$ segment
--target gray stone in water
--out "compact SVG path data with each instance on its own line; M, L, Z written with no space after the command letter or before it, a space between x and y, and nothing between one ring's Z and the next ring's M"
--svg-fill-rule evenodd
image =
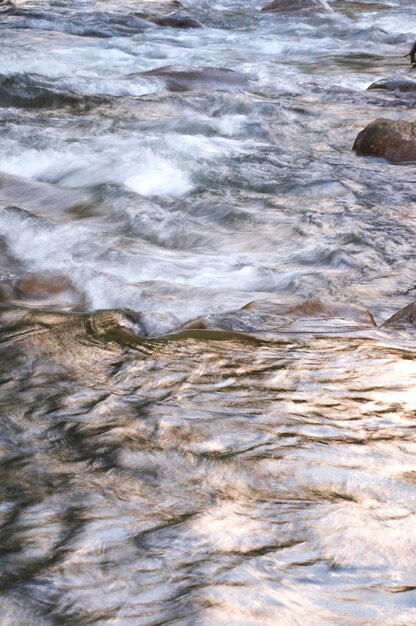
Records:
M182 29L203 28L203 24L197 20L186 14L180 11L175 12L167 15L161 16L151 16L144 18L156 25Z
M325 12L332 12L332 10L326 1L327 0L274 0L261 9L262 12L285 13L289 13L302 11Z
M397 91L405 93L410 92L416 92L416 80L404 79L400 78L396 79L392 78L393 79L384 79L374 82L366 89L371 90L378 90Z

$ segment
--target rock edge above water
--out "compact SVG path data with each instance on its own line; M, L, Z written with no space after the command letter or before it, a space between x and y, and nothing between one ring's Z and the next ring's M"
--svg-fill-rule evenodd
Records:
M416 80L414 80L403 78L387 78L375 82L370 85L366 90L375 90L398 91L404 93L409 93L416 92Z

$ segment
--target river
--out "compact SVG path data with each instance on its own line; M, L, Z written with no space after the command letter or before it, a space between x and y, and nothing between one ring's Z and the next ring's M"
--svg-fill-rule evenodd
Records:
M258 0L181 0L181 13L192 18L194 28L176 28L149 21L176 9L168 2L116 0L19 1L0 4L0 603L2 626L411 626L416 623L416 435L416 336L414 328L382 326L384 320L416 299L416 257L415 164L395 165L381 159L357 156L351 149L358 131L377 117L413 120L416 94L366 89L374 80L415 76L406 55L415 39L416 6L409 0L332 0L329 11L282 15L260 11L266 2Z

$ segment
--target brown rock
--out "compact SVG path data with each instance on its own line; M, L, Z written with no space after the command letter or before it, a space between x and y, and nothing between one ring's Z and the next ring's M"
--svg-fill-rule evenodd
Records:
M207 329L208 328L207 323L203 317L199 317L197 318L189 321L181 325L177 330L190 330L194 329L199 330Z
M353 148L359 155L383 157L395 163L408 162L416 160L416 122L400 121L395 121L383 118L378 118L363 129L358 135L354 143Z
M60 274L46 273L42 274L33 273L26 274L15 280L12 286L14 290L9 300L16 304L23 304L29 307L45 307L49 309L60 310L68 310L75 309L80 311L85 308L84 296L79 292L71 281L65 276Z
M289 310L299 317L322 318L326 319L331 318L336 318L354 321L356 323L371 326L376 326L373 316L367 309L359 305L337 302L327 302L317 299L311 299Z
M289 13L302 11L325 12L332 12L332 10L325 0L274 0L261 9L264 12L285 13Z
M28 297L36 298L40 297L42 298L47 295L55 295L61 292L73 289L73 286L70 280L65 276L57 274L46 275L38 274L28 274L19 279L16 283L16 288Z
M394 326L396 327L412 325L412 326L416 326L416 302L413 302L401 309L381 325L384 326Z

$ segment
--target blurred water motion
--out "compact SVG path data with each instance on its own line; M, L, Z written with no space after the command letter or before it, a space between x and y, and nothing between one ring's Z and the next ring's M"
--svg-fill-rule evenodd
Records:
M400 166L355 156L350 150L357 132L374 117L411 118L413 94L365 90L373 81L409 74L405 54L415 38L409 28L416 11L412 2L330 2L333 13L284 17L259 12L265 2L185 0L183 11L204 28L178 29L147 21L174 9L167 3L96 2L20 2L0 8L0 597L2 626L159 626L167 624L213 626L412 626L416 621L415 433L416 334L413 327L379 327L389 316L415 299L414 165Z

